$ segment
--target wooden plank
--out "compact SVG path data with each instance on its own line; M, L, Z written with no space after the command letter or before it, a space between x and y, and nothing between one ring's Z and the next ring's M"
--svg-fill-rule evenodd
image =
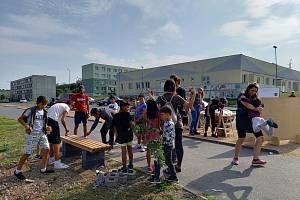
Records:
M70 144L84 150L91 152L104 151L109 149L110 147L110 145L104 144L100 142L85 138L80 137L75 135L72 135L68 136L61 136L61 140L66 143Z

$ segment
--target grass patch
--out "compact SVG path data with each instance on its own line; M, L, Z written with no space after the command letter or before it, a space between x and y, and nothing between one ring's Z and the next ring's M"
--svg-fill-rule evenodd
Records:
M24 143L24 128L14 119L10 119L6 117L0 116L0 164L7 164L18 160L22 152L22 150Z

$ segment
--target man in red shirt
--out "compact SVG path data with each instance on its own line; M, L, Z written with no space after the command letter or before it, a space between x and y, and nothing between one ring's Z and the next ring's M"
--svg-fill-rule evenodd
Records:
M87 120L89 117L89 96L85 93L85 89L83 85L80 85L79 88L79 93L73 94L71 98L75 103L75 105L74 107L76 111L75 112L74 121L75 119L74 135L77 135L77 131L80 123L82 122L83 124L84 133L84 137L88 136L87 135L87 128L86 123L87 125Z

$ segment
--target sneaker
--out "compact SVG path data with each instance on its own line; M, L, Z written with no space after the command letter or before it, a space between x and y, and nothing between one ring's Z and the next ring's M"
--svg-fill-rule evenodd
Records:
M267 122L267 123L270 127L277 128L278 128L278 124L273 121L272 119L268 119Z
M155 184L160 184L161 182L160 178L157 178L153 176L151 176L148 180L150 183Z
M150 174L154 173L153 172L153 171L152 167L148 167L147 169L147 173Z
M237 157L234 157L231 163L234 165L239 165L239 161Z
M14 171L14 175L18 178L16 179L23 180L27 178L23 175L23 173L22 172L16 173L16 171Z
M212 134L211 137L219 138L218 137L216 134Z
M175 165L175 169L177 173L180 173L181 171L181 167L177 165Z
M141 152L145 152L146 150L147 149L143 146L141 146L140 150Z
M124 165L121 169L122 174L123 173L126 173L127 175L128 171L128 168L125 166Z
M136 144L134 148L137 149L141 149L143 147L139 144Z
M262 166L266 164L267 162L264 160L257 159L253 159L252 164L252 166Z
M34 156L36 157L34 158L38 159L42 159L42 156L38 154Z
M54 168L57 169L64 169L69 168L69 166L63 163L59 162L55 162L54 164Z
M128 167L128 169L133 169L133 164L129 164Z
M46 169L43 173L40 169L40 173L44 174L48 174L56 172L55 171L50 169Z
M177 183L178 182L178 178L175 176L168 176L170 177L166 177L165 180L168 182Z
M50 165L54 164L55 160L54 157L49 157L48 162L49 166Z
M166 176L170 176L170 172L168 168L167 168L163 170L163 174Z
M207 133L204 133L204 137L207 137Z
M200 132L196 131L194 131L195 136L196 135L200 135Z
M188 133L192 136L196 135L193 133L195 132L193 132Z

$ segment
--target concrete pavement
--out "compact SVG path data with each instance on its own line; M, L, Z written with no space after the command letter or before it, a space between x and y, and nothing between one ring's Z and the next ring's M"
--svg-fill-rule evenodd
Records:
M273 200L300 199L300 158L292 156L275 155L271 155L266 152L262 154L261 158L269 161L265 168L256 168L250 167L252 150L248 149L243 149L241 153L240 166L231 166L230 163L233 152L233 147L217 144L209 143L192 139L183 139L185 154L182 168L182 172L178 174L181 185L196 193L202 192L214 195L221 199L252 199ZM12 118L16 118L21 114L22 110L0 107L0 115L4 115ZM146 169L145 153L134 152L134 165ZM101 123L90 137L101 142L99 130ZM111 156L117 159L120 159L119 147L116 147L115 153ZM68 118L67 123L70 127L73 127L73 119ZM92 123L88 121L88 128Z

